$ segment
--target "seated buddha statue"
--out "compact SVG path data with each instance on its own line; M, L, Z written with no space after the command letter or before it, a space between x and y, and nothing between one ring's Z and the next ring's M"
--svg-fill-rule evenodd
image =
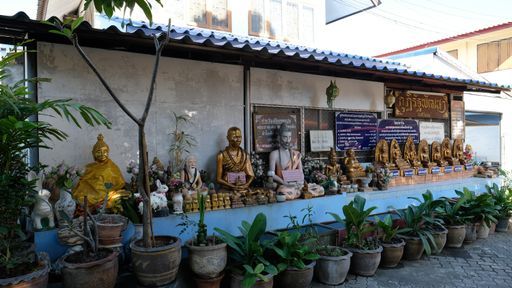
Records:
M72 190L73 198L82 203L84 196L88 196L88 203L91 208L100 206L107 195L107 187L111 187L108 189L107 208L112 210L121 209L120 198L129 196L128 192L124 190L125 182L122 173L118 167L109 157L109 147L104 141L103 135L99 133L97 140L92 150L92 154L95 162L86 165L84 174L80 178L78 184ZM110 183L110 185L105 184Z
M241 130L237 127L230 127L227 132L227 138L229 145L222 151L217 154L217 168L216 181L223 189L238 195L245 195L249 190L249 186L254 179L254 174L249 155L240 147L242 139Z
M416 149L413 138L412 136L409 136L406 141L405 147L404 150L404 160L408 162L412 167L417 168L421 167L422 165L420 161L416 152Z
M285 123L281 123L278 133L279 148L271 152L269 156L269 171L273 176L274 181L279 184L277 191L278 194L284 194L287 200L295 199L300 197L304 181L304 176L303 172L300 152L296 151L291 148L292 132L290 128ZM310 191L314 197L324 195L323 187L313 183L309 184Z
M441 147L442 158L446 161L447 161L449 165L457 165L459 164L457 160L453 158L451 145L450 140L447 136L446 138L444 138L442 142Z
M424 168L429 168L437 166L437 164L433 162L430 162L430 159L429 146L426 140L424 139L422 140L421 140L418 146L418 156L419 160Z
M463 149L463 143L462 139L458 138L454 140L453 147L453 153L454 161L458 162L458 164L462 164L462 165L466 164L466 162Z
M395 167L396 167L401 170L405 169L409 169L411 167L409 163L402 158L402 154L397 140L392 138L390 152L391 163L395 165Z
M330 148L329 159L329 163L326 165L325 170L325 175L329 178L341 183L347 180L347 178L343 173L340 166L337 162L335 149L332 147Z
M432 143L432 161L438 165L436 166L443 167L448 166L448 162L442 157L441 146L441 145L439 142L435 141L433 142Z
M389 152L388 143L385 139L381 139L377 144L376 148L375 149L375 167L380 168L386 168L390 167L389 158Z
M347 149L345 153L347 155L346 156L343 161L346 170L346 174L347 174L350 180L354 180L354 178L362 177L366 177L366 174L363 167L360 164L355 156L355 153L353 149Z

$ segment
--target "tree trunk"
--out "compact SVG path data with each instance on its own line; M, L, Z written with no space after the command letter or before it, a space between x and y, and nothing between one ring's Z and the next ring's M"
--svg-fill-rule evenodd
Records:
M152 222L152 211L150 193L150 186L148 172L148 162L147 147L145 139L144 123L138 125L139 133L139 145L140 149L139 156L139 191L143 198L143 235L144 247L149 248L153 247Z

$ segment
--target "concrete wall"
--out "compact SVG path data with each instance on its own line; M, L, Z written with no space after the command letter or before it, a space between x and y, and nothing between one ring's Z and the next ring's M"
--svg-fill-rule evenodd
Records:
M199 167L214 172L216 153L227 145L225 138L227 127L243 124L243 73L241 66L215 64L195 61L162 58L157 80L155 96L146 127L146 136L150 160L155 154L166 164L169 159L168 150L171 139L170 132L173 125L171 115L173 111L179 114L187 112L191 114L197 125L193 130L187 130L195 136L201 145L193 150L199 157ZM84 165L93 161L91 151L98 133L104 133L106 143L110 145L110 156L124 172L128 160L137 158L137 127L114 102L72 46L43 43L38 43L38 76L51 78L52 82L39 84L39 99L64 98L72 98L77 101L95 107L113 122L112 131L105 128L88 128L79 129L57 118L40 117L49 121L69 134L68 142L52 142L53 150L41 150L40 161L45 164L54 165L63 160L70 164ZM154 56L86 48L86 51L102 73L113 89L132 112L140 118L146 100Z

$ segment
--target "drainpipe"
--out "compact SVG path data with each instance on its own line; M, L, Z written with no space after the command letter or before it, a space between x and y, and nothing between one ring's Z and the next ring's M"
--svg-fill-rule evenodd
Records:
M37 41L33 41L26 44L24 48L25 52L24 57L24 78L28 79L37 77L37 51ZM32 167L36 166L39 162L39 149L37 148L30 149L28 154L29 166ZM37 84L28 80L25 84L27 85L30 95L29 97L36 102L38 102ZM38 115L34 115L29 118L30 121L38 121ZM27 34L24 39L29 39ZM28 51L35 51L33 52L26 52Z
M250 85L250 66L244 63L243 74L243 93L244 101L243 99L244 113L244 148L249 154L251 151L252 133L251 124L251 108Z

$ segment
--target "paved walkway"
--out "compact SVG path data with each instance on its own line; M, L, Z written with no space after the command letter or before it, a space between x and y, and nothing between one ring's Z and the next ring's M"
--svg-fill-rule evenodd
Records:
M314 283L312 288L353 287L377 287L381 288L414 287L433 287L437 288L470 287L480 288L485 287L512 287L512 232L507 233L497 233L490 235L488 239L480 239L473 243L465 245L461 248L445 248L441 255L425 257L418 261L402 261L397 268L389 269L379 269L374 277L360 277L349 274L343 285L331 286Z

